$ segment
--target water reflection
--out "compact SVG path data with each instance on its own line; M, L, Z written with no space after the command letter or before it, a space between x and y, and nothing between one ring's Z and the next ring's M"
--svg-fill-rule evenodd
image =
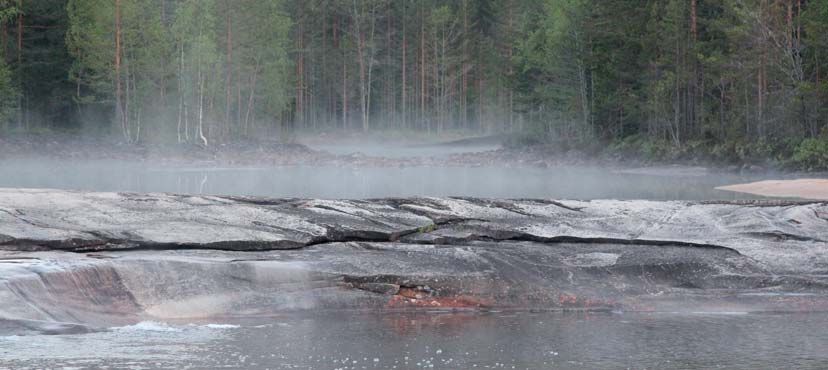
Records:
M0 163L0 187L56 188L102 191L167 192L199 194L224 194L281 197L336 198L367 198L401 196L447 196L458 195L479 197L596 199L601 198L629 199L688 200L757 198L753 196L716 190L716 186L753 181L769 177L779 178L779 175L744 176L718 173L706 174L691 173L666 176L632 172L626 173L595 167L516 168L460 167L362 168L296 166L268 168L159 167L146 164L115 162L99 162L16 161Z
M41 365L106 367L178 368L193 367L197 368L396 369L445 369L638 368L681 369L714 368L744 369L771 368L822 369L828 362L828 338L822 332L828 322L827 314L773 315L556 313L499 312L493 313L361 314L340 312L336 314L249 319L231 322L240 326L193 324L173 325L174 331L151 330L158 325L144 325L148 330L115 331L77 336L0 339L0 366L37 368Z

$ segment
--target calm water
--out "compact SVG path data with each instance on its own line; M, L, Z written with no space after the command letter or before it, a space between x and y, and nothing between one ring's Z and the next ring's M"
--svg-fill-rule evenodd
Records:
M333 315L273 318L214 324L167 324L147 322L106 332L80 335L24 337L0 337L0 368L144 368L357 369L533 369L559 368L608 369L689 369L712 368L743 369L825 369L828 365L828 314L780 315L722 313L718 314L504 313L468 314L339 314Z
M335 314L250 319L212 323L145 323L92 334L49 336L0 336L0 368L144 368L357 369L493 369L595 368L672 369L722 368L735 369L782 368L828 369L828 314L789 315L743 314L622 314L596 313L360 314L343 312ZM0 187L62 188L83 190L255 195L277 197L359 198L394 196L440 196L521 197L591 199L597 198L687 200L755 198L751 196L714 190L716 186L780 177L769 175L706 174L702 171L671 171L652 173L624 173L596 167L522 168L378 168L300 167L260 168L162 167L144 164L110 162L0 161Z
M753 181L766 178L780 178L779 174L743 176L737 174L707 173L697 171L653 174L625 173L598 167L516 168L464 167L356 168L302 166L266 168L164 167L142 164L113 162L7 161L0 163L0 187L57 188L102 191L167 192L199 194L222 194L317 198L367 198L397 196L468 196L505 198L620 199L691 200L756 198L752 196L714 190L716 186Z

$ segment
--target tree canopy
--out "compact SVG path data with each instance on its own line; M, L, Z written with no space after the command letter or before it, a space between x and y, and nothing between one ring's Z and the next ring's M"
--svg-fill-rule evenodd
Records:
M0 0L0 118L7 129L88 129L119 136L128 141L163 140L203 144L243 137L277 135L289 130L412 130L435 133L451 130L523 133L532 140L618 143L652 151L703 145L728 152L774 150L828 135L828 38L828 0L666 0L662 1L518 0L401 0Z

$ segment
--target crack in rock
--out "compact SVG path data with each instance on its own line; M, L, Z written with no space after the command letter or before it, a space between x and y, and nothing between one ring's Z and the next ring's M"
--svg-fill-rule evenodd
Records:
M724 250L749 258L774 273L823 273L828 265L828 232L825 202L773 201L700 202L615 201L611 200L577 201L484 199L466 197L444 198L396 198L350 201L257 198L253 197L118 193L90 193L54 190L0 189L0 250L61 250L84 253L125 250L197 250L201 249L254 252L268 250L301 250L309 247L348 242L402 242L425 245L463 245L478 241L584 245L609 244Z

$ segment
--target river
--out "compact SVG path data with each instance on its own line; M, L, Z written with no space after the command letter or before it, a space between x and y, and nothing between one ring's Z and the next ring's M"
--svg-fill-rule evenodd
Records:
M0 367L25 369L56 368L167 369L206 368L286 369L581 369L689 369L712 368L743 369L777 368L824 369L828 361L828 336L823 335L828 319L827 314L750 314L729 312L695 313L540 313L524 312L381 314L339 312L306 316L286 316L239 320L230 319L208 323L167 323L145 322L104 332L78 335L22 337L0 337Z
M764 174L713 173L697 168L660 168L653 170L617 169L592 166L563 166L548 168L518 167L389 167L371 168L324 166L247 167L215 167L206 165L180 166L162 166L145 163L107 161L92 161L18 160L0 162L0 187L49 188L94 191L166 192L197 194L250 195L254 196L343 199L415 196L460 196L506 198L605 199L700 200L757 198L753 196L713 189L718 186L755 181L768 178L780 178L779 174Z
M343 311L267 317L212 319L208 322L147 322L84 334L15 336L0 332L0 368L110 368L165 369L202 368L297 369L435 369L648 368L671 369L723 368L736 369L777 368L823 369L828 367L828 313L797 314L737 312L468 312L374 313ZM314 198L368 198L410 196L459 196L521 198L696 200L756 198L748 195L714 190L718 186L781 176L777 174L742 175L730 173L711 173L699 168L670 167L651 170L631 170L565 166L548 168L440 167L410 167L360 168L321 166L219 168L203 165L169 167L150 164L104 161L17 160L0 162L0 187L53 188L99 191L163 192Z

